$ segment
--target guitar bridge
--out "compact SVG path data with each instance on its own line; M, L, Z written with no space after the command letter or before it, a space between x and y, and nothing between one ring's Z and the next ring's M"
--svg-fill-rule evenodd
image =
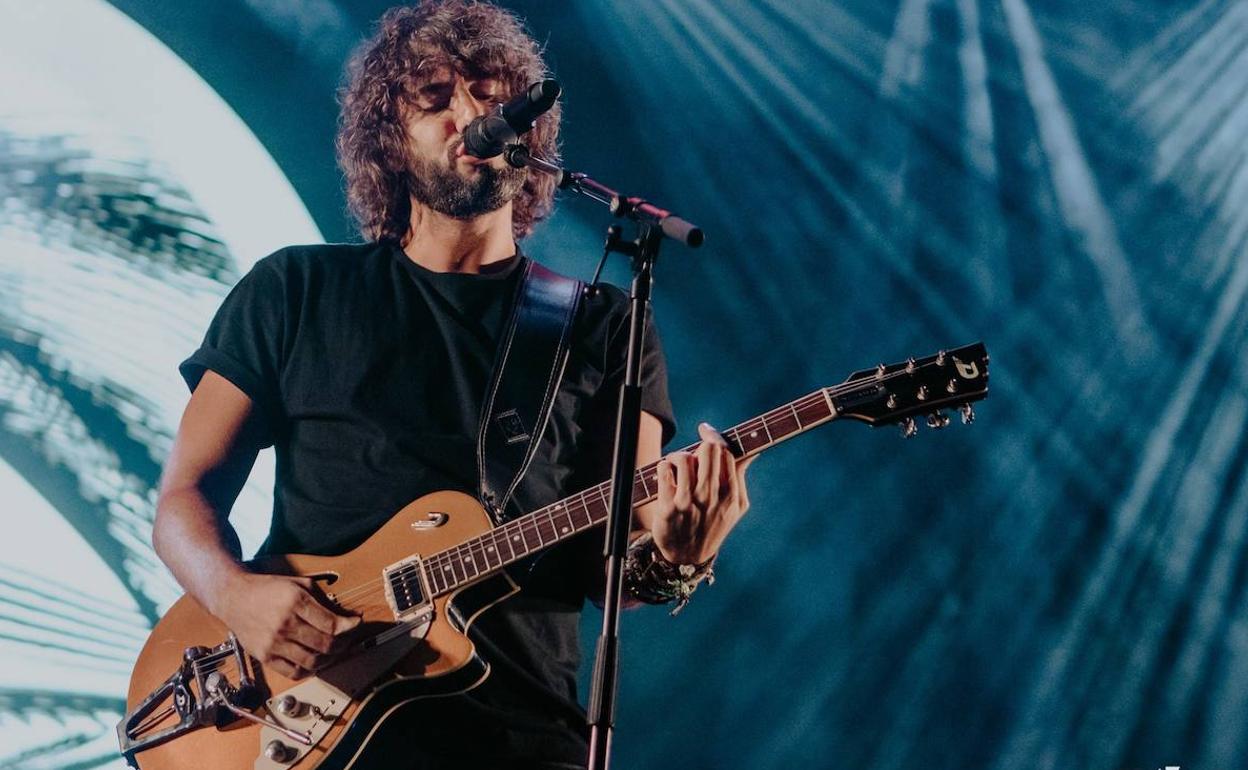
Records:
M120 750L129 765L136 768L135 755L139 752L173 739L197 728L211 725L220 728L233 722L249 709L255 709L262 701L248 657L234 634L230 633L226 641L215 647L187 647L183 654L183 662L175 672L123 718L117 727ZM237 684L231 683L227 673L232 668ZM176 717L176 723L168 725L169 717Z

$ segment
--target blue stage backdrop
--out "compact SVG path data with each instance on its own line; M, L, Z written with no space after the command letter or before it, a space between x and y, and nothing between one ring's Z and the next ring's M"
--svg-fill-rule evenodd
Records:
M703 419L723 428L866 367L983 339L992 353L992 392L973 423L903 441L895 431L837 422L770 452L750 471L753 508L721 553L718 578L675 620L653 608L627 614L617 766L630 768L1135 769L1240 767L1248 753L1248 493L1244 349L1248 268L1248 4L1233 0L1113 2L998 0L586 0L561 3L515 0L565 87L564 154L569 165L666 204L705 227L708 244L696 253L668 245L658 268L654 310L668 351L683 446ZM0 768L120 768L113 731L139 644L179 590L149 546L155 486L186 396L174 366L193 349L223 294L254 261L284 243L354 239L333 160L334 92L346 56L386 5L376 0L116 0L0 1L0 748ZM609 219L604 209L567 199L527 249L558 269L588 277ZM272 458L262 458L233 518L250 550L265 532ZM589 609L584 625L588 651L599 617Z

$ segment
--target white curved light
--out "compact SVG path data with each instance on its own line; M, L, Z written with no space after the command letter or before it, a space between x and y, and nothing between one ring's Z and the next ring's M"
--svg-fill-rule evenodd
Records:
M91 125L141 138L164 161L218 228L242 268L283 245L321 241L321 235L284 174L239 117L191 68L142 27L101 0L62 0L36 4L25 0L0 0L0 118L58 125L72 124L78 132Z
M286 177L239 117L194 71L142 27L102 0L0 0L0 128L29 136L88 137L94 159L134 157L136 146L182 188L210 221L241 273L269 252L288 244L324 240ZM191 289L155 286L156 274L88 249L54 254L19 229L0 227L0 276L18 303L1 313L40 333L42 351L65 358L58 368L89 383L105 379L138 394L155 407L156 434L171 435L185 400L175 365L195 347L226 287L205 279ZM122 582L96 556L92 548L29 483L0 461L0 521L7 531L0 541L0 579L7 579L5 617L0 617L0 689L122 697L146 624ZM116 749L110 713L60 713L53 710L18 716L0 711L0 765L28 750L65 741L64 746L39 761L90 766ZM269 515L272 453L265 453L237 505L234 518L247 550L254 550ZM33 601L13 579L44 589L45 612L22 608ZM88 666L82 653L67 646L105 644ZM107 607L98 617L60 601ZM168 314L159 313L161 303L172 305Z

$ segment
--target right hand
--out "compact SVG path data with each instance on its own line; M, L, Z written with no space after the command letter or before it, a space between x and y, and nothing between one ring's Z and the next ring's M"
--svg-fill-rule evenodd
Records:
M344 634L359 625L361 617L338 614L323 604L314 592L314 584L310 578L247 573L233 580L218 605L218 616L236 635L247 653L286 678L298 679L325 666L344 646Z

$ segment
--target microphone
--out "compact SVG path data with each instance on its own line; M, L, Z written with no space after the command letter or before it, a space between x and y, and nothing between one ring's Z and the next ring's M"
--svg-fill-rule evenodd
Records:
M472 120L464 131L463 139L466 153L483 160L502 154L507 145L516 143L521 135L531 130L536 119L551 108L561 92L561 87L555 79L548 79L532 85L513 99Z

